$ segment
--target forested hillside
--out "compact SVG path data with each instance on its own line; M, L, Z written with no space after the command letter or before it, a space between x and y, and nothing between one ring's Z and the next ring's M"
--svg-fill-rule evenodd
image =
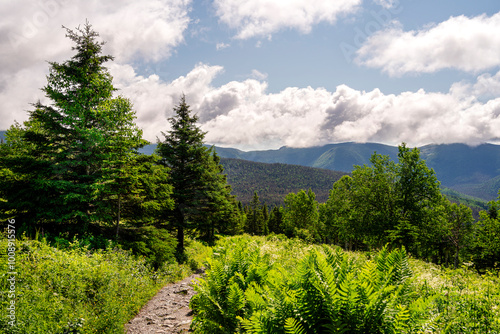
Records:
M439 145L429 145L421 147L421 156L429 167L434 169L441 185L465 194L488 201L492 200L497 197L500 184L500 145L484 144L473 147L463 144L441 144ZM301 148L283 147L277 150L245 151L232 148L215 147L217 154L222 158L230 158L267 163L281 163L328 169L336 171L351 172L355 165L361 166L365 164L370 165L370 158L373 153L389 156L392 160L396 160L398 151L397 147L373 143L339 143L315 147ZM152 144L142 149L141 152L148 154L152 153L156 145Z
M259 195L261 202L271 206L278 205L282 205L286 195L292 192L297 192L302 189L310 189L314 191L319 202L324 202L328 199L329 191L332 187L334 183L347 173L323 169L278 163L269 164L254 162L238 159L222 158L221 163L227 176L228 183L232 186L232 194L245 205L250 203L255 191Z
M421 156L428 166L434 169L442 185L468 195L488 200L496 199L500 183L500 145L485 144L474 147L463 144L443 144L441 145L429 145L421 147ZM301 148L295 148L283 147L277 150L255 151L245 152L233 149L223 148L216 148L218 154L223 157L244 159L254 161L272 163L276 162L323 168L351 173L354 165L370 164L370 157L374 152L388 156L394 161L397 157L397 147L371 143L341 143L326 145L321 147Z

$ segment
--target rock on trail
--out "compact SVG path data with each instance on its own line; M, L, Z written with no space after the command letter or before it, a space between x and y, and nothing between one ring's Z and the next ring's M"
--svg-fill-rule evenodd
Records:
M188 333L191 322L193 317L192 312L189 308L189 302L194 293L192 285L192 281L201 275L195 274L181 281L167 285L160 290L141 310L137 316L128 323L125 327L127 334L159 334L157 333L169 334Z

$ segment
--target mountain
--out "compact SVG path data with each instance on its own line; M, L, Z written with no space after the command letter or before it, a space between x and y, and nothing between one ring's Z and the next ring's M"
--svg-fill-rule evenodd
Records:
M420 147L422 159L426 160L427 165L435 170L438 179L442 185L465 194L487 200L496 200L500 186L500 145L484 144L474 147L463 144L440 144ZM392 160L397 161L398 147L372 143L342 143L308 148L295 148L283 147L277 150L253 151L246 152L235 149L215 147L220 157L243 159L256 162L275 163L283 163L322 168L345 172L351 172L354 165L370 164L369 159L374 152L384 155L388 155Z
M232 194L245 205L249 204L253 198L254 190L258 193L260 200L270 206L279 205L283 205L285 196L291 192L296 193L302 189L312 189L316 195L316 199L321 203L325 202L328 198L330 190L334 182L348 173L332 171L325 169L295 165L276 163L262 163L230 158L221 158L221 163L224 167L228 182L232 187ZM479 211L487 210L487 204L485 201L469 196L446 187L442 187L441 191L450 201L467 205L472 209L474 218L479 218Z
M484 144L473 147L463 144L448 144L446 145L430 145L420 148L422 157L430 167L434 168L438 178L443 185L465 194L487 200L492 200L497 198L500 185L500 145Z
M247 152L232 148L226 148L216 147L217 154L222 157L240 159L258 162L271 163L282 163L329 169L338 171L351 172L353 165L358 165L369 164L369 159L374 151L384 155L388 155L393 159L397 158L397 147L393 147L381 144L377 144L371 143L367 144L351 143L342 143L340 144L331 144L323 146L304 148L298 148L282 147L277 150L249 151Z
M260 200L270 206L283 204L284 197L291 192L296 193L302 189L306 190L310 188L316 195L316 199L320 202L324 202L328 199L329 191L332 187L334 183L347 173L324 169L279 163L262 163L245 160L229 158L221 158L221 162L227 175L228 182L232 187L232 194L236 196L243 204L250 204L255 190L259 196Z
M456 191L488 201L496 199L500 188L500 145L484 144L476 146L469 146L465 144L441 144L420 147L422 157L430 168L434 169L438 179L442 185ZM216 147L217 154L222 158L229 158L246 160L255 162L272 163L281 163L321 168L349 173L353 170L354 165L370 164L369 159L374 152L384 155L388 155L392 160L397 161L398 147L374 143L354 143L350 142L305 148L282 147L276 150L246 151L230 148ZM153 152L156 145L152 144L142 149L143 154Z

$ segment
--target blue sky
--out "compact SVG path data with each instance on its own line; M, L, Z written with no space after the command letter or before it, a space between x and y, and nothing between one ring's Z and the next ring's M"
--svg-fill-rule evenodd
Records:
M396 145L404 141L412 145L460 142L474 145L484 142L499 142L500 135L500 2L491 0L334 0L198 0L93 0L42 0L37 2L18 0L5 0L0 3L0 12L5 19L0 25L0 129L6 129L15 121L25 122L30 104L45 97L39 89L44 85L49 61L63 61L71 56L71 45L60 25L74 28L88 20L107 43L105 51L117 57L108 66L119 93L133 101L137 115L137 123L144 131L145 138L151 141L168 129L167 119L182 93L198 115L208 143L244 149L265 149L286 146L301 147L348 141L377 142Z

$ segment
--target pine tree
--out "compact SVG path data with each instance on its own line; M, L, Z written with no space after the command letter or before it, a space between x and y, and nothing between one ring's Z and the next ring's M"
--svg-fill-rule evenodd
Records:
M280 234L284 232L282 228L283 222L283 207L281 206L275 206L271 211L270 216L268 222L268 228L270 233Z
M184 238L186 230L196 231L203 240L213 241L217 229L221 228L220 224L228 219L232 210L236 210L236 202L231 200L230 189L226 182L226 177L222 174L223 170L218 158L212 150L204 146L203 142L205 134L196 124L198 119L197 115L192 115L183 95L179 104L174 108L175 116L170 118L171 129L167 134L163 133L165 138L163 142L158 140L157 153L162 158L161 163L170 169L170 181L173 187L172 197L175 202L173 210L169 210L172 225L177 231L177 248L178 256L182 258L184 250Z
M10 153L1 154L0 167L8 169L10 175L3 183L7 188L20 189L6 195L7 202L2 203L1 210L23 215L23 222L27 224L42 222L54 223L69 222L76 223L80 231L92 221L109 221L109 210L104 210L100 202L102 186L106 181L120 183L120 171L131 159L137 149L146 143L142 138L142 132L134 124L135 114L129 101L122 97L113 97L115 90L112 84L112 77L104 66L106 62L113 60L112 56L102 54L103 42L98 41L98 33L93 30L90 24L86 23L83 28L78 28L74 31L66 28L67 35L75 44L73 50L77 52L71 59L62 63L51 62L46 86L42 88L51 104L47 105L37 102L29 113L29 119L23 127L16 125L9 130L12 139ZM129 192L122 184L121 188L116 187L114 196L119 198L118 192ZM120 205L120 200L113 202L115 207Z
M255 235L261 235L263 232L263 220L261 204L259 197L256 191L254 191L254 195L247 214L247 219L245 231L247 233Z
M269 215L268 208L266 204L265 203L262 207L262 234L264 235L268 235L269 233L269 225L268 227L269 219Z

